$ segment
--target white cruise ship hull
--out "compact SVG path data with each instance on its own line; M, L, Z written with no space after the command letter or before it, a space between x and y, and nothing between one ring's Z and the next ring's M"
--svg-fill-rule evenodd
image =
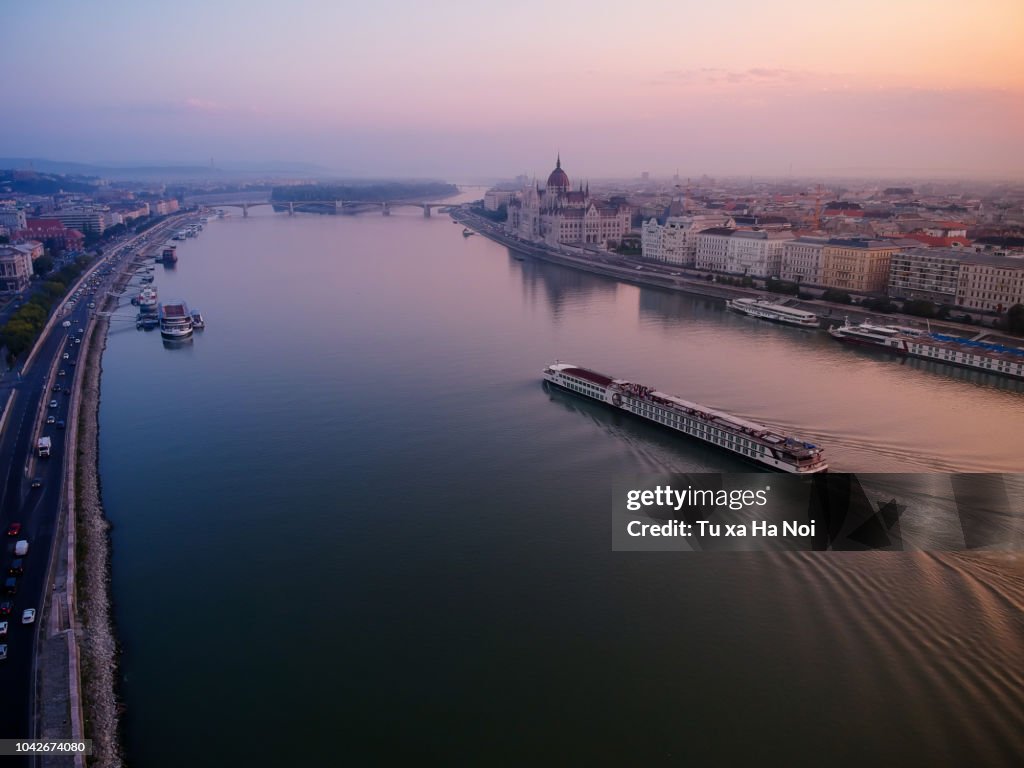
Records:
M827 471L828 467L820 447L776 433L766 426L622 380L613 380L601 374L569 364L557 363L544 370L544 381L568 391L593 399L729 452L757 465L773 470L797 474L813 474Z
M161 328L161 336L166 339L173 340L179 340L191 337L193 334L193 328L189 327L187 328Z
M767 302L750 299L735 299L727 302L727 307L738 313L776 323L805 328L816 328L821 327L818 318L812 313L808 313Z

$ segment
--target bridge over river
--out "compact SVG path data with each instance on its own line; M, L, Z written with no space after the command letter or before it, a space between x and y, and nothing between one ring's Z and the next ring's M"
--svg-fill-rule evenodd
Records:
M297 212L327 213L334 215L354 214L363 211L368 207L379 207L384 216L390 215L392 208L405 206L417 207L423 209L423 216L429 218L432 214L432 210L450 207L452 202L430 202L410 200L393 200L381 201L359 200L323 200L277 201L264 196L241 196L230 197L219 195L199 196L186 198L186 205L198 204L218 208L234 207L242 209L243 217L247 217L250 208L269 205L273 208L292 215Z

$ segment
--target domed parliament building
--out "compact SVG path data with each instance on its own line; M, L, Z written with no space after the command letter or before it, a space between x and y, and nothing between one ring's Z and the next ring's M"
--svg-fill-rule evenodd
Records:
M536 184L523 190L517 198L509 203L506 226L509 231L524 239L544 241L549 244L618 244L630 230L631 222L630 209L624 198L613 198L609 201L593 200L589 194L589 184L573 190L568 176L561 166L560 155L544 189Z

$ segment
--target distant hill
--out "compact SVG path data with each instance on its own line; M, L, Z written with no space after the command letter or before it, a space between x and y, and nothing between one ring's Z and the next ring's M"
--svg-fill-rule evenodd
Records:
M84 163L33 158L0 157L0 169L23 170L32 170L39 173L90 176L113 180L170 179L180 180L191 179L211 179L255 175L272 175L315 178L337 176L339 172L308 163L294 162L241 163L227 164L223 167L187 165L135 165L112 163Z
M34 168L31 174L9 170L0 170L0 192L10 192L35 195L51 195L61 191L68 192L79 192L89 194L95 191L99 183L98 178L82 175L61 175L42 172Z

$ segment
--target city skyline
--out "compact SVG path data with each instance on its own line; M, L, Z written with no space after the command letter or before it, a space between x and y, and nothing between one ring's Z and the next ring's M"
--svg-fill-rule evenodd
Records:
M943 176L1020 178L1024 171L1024 55L1013 43L1024 24L1024 7L1012 0L985 0L968 7L943 7L914 0L893 7L871 0L853 11L798 1L772 5L738 2L727 9L651 1L634 8L572 1L552 7L527 0L493 12L461 1L430 9L402 2L350 8L310 1L291 9L259 3L179 3L172 13L115 1L98 8L55 2L12 8L6 16L9 41L1 55L8 70L24 73L8 94L2 154L90 163L209 164L308 162L351 175L479 177L547 174L552 153L560 148L574 178L682 174L777 176Z

